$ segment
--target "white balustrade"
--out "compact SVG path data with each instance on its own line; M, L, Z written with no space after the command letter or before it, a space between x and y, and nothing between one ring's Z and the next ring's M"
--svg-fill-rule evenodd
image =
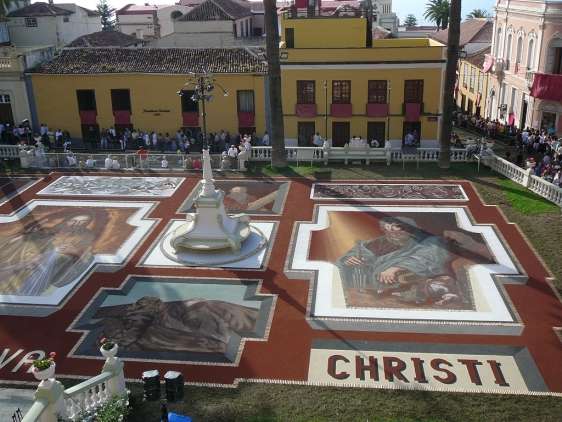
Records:
M94 411L114 397L122 397L127 394L123 370L123 362L115 357L108 357L105 361L101 374L94 377L65 390L61 383L53 378L40 383L35 394L35 401L24 417L23 422L57 422L61 417L63 420L76 421L82 420L86 413Z

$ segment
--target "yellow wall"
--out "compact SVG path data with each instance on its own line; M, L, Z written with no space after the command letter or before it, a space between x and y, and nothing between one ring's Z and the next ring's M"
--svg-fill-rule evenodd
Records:
M365 18L348 17L328 18L321 17L315 18L288 18L283 16L281 20L281 41L286 43L285 36L285 28L294 28L295 48L362 48L366 46L367 23Z
M98 122L100 129L114 126L110 89L130 89L132 116L132 124L137 129L173 133L182 126L181 99L176 93L186 81L186 76L179 75L137 74L66 75L32 74L32 78L39 121L46 124L52 129L60 128L69 131L72 137L81 137L81 127L76 95L78 89L95 89L98 114ZM229 93L229 97L223 97L218 89L214 98L207 106L207 130L212 133L223 129L235 134L238 130L237 105L236 90L254 90L256 131L260 135L265 129L264 77L260 75L241 75L215 75L217 80ZM145 110L170 110L162 113L143 112Z
M462 96L464 95L466 99L465 101L464 110L472 114L476 114L476 106L478 93L481 93L480 106L481 108L480 115L484 117L488 97L489 73L484 73L480 68L465 60L459 60L459 81L458 86L459 88L456 100L458 108L462 106ZM473 107L469 111L468 106L469 99L473 102ZM471 77L474 81L474 85L472 91L470 88L470 81ZM465 74L466 73L466 87L464 86ZM480 80L480 90L479 87L478 80ZM468 69L467 74L465 69Z
M440 113L439 109L441 96L435 94L441 92L441 68L419 69L377 69L329 70L320 68L316 70L283 69L283 107L285 116L285 137L290 138L297 138L297 122L315 121L316 129L322 136L326 136L325 131L325 121L326 97L323 80L327 80L328 114L330 114L330 107L332 95L332 80L351 80L351 98L353 109L353 118L328 118L328 138L332 138L331 129L332 121L350 121L350 136L357 135L365 139L367 135L367 121L386 121L385 118L370 118L366 116L366 105L368 101L368 80L387 80L390 84L390 106L389 139L401 140L403 136L403 125L404 81L412 79L424 79L424 113L430 115L436 115ZM297 102L297 80L314 80L318 116L314 119L295 116L295 106ZM422 140L429 139L437 139L437 122L429 121L428 116L422 115L420 119L422 126Z

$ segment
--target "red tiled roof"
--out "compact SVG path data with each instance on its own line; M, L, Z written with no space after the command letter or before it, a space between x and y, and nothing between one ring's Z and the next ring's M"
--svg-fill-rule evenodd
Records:
M470 43L491 43L492 41L493 22L487 19L476 18L463 21L461 24L460 47L463 47ZM430 37L444 44L448 44L448 28L437 32Z
M133 45L142 44L142 40L136 38L118 31L101 31L81 36L72 41L67 47L125 47Z
M63 49L59 55L49 62L43 63L31 73L50 74L92 74L115 73L145 73L182 74L206 72L215 73L251 73L266 74L268 65L256 54L264 51L259 49L252 50L241 48L220 48L198 49L166 48L75 48L71 49Z
M57 6L42 2L37 2L16 10L8 14L7 17L32 17L49 16L53 16L68 15L73 14L73 12Z
M241 0L207 0L195 7L179 19L179 21L201 21L224 20L235 20L245 17L252 16L251 6L249 2Z
M479 68L482 69L484 64L486 54L490 54L491 52L491 46L490 46L473 54L469 56L467 56L466 61Z

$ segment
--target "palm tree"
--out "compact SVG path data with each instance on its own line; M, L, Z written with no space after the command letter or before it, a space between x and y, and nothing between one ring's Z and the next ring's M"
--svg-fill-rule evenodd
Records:
M489 18L490 16L489 12L483 9L474 9L473 11L468 14L466 18L468 19L481 18Z
M449 21L449 13L450 5L449 0L429 0L426 6L426 11L424 15L424 18L435 23L438 29L447 29Z
M278 20L276 0L264 0L264 10L266 38L266 49L268 68L268 81L267 86L269 95L268 98L271 115L271 126L272 166L280 168L287 166L284 135L284 124L282 102L281 73L279 54L279 39Z
M459 54L461 13L461 0L452 0L450 10L450 26L448 32L448 40L447 61L442 103L443 105L441 124L440 137L439 141L440 145L439 167L447 170L450 166L450 141L452 129L452 116L454 104L454 89L456 78L457 63Z

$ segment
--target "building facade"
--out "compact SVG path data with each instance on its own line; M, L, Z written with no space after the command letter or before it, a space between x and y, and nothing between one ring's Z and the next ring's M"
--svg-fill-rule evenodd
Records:
M397 146L401 145L407 133L412 133L424 148L438 145L439 123L442 114L441 95L447 54L444 45L429 39L400 39L374 40L372 47L367 47L367 25L365 17L295 18L283 16L281 29L283 34L281 51L283 103L286 145L311 146L315 132L332 141L333 146L342 146L354 136L370 140L377 139L382 146L387 139ZM264 49L239 48L187 49L183 48L85 48L81 49L65 49L55 60L40 67L32 75L37 110L41 120L53 127L69 130L72 136L79 137L93 126L96 131L113 126L172 133L181 127L196 131L202 126L200 111L187 94L181 97L175 95L191 72L209 71L215 74L218 82L230 93L228 97L216 95L207 107L207 127L210 132L225 130L235 133L257 133L260 137L269 127L270 114L266 98L267 68Z
M516 127L530 127L547 129L552 133L562 134L562 2L545 0L498 0L496 4L496 15L494 19L494 33L491 53L487 58L483 69L491 74L488 102L486 116Z
M180 96L176 93L182 89L191 72L209 71L215 75L217 81L228 93L228 97L218 94L206 105L208 132L229 131L233 134L256 132L263 135L266 119L264 89L266 66L256 55L246 49L195 49L107 48L77 48L64 50L54 60L36 69L31 75L35 97L35 103L40 119L51 128L59 128L69 131L72 137L81 138L92 129L97 132L105 128L115 127L118 131L128 127L148 131L173 134L180 128L196 132L201 131L203 123L199 104L192 101L189 94Z
M55 5L50 3L37 2L11 12L7 16L11 42L18 47L25 46L54 45L58 47L62 47L80 36L102 30L100 18L98 13L70 3L59 3Z
M129 4L116 11L116 29L121 32L135 37L139 39L151 40L162 38L174 32L174 21L192 9L191 6L178 4L172 5L150 5L148 4L142 5Z
M285 135L289 144L311 145L312 135L317 132L323 137L332 140L333 146L343 146L353 136L370 140L377 139L381 145L388 139L396 146L401 146L406 133L414 133L423 147L432 147L438 145L439 122L442 114L441 95L435 94L442 92L446 59L446 50L442 43L429 39L395 39L373 40L372 47L366 47L367 35L367 23L364 17L293 17L287 14L282 19L282 47L281 52L283 87L283 108L285 116Z
M173 21L173 32L151 43L152 47L186 47L190 48L207 47L234 47L248 45L262 45L264 40L262 36L254 37L254 15L250 2L230 0L206 0L192 9L184 15Z
M457 78L455 90L455 99L458 108L472 115L483 116L487 102L487 98L490 75L483 70L486 54L490 54L493 31L493 24L491 20L474 18L461 22L459 45L461 52L457 68ZM448 29L438 31L432 34L432 38L444 44L448 44Z
M36 119L35 111L31 106L30 100L33 96L31 85L28 78L24 77L24 72L42 62L52 58L55 50L54 46L48 47L38 47L18 48L11 46L4 46L0 48L0 123L13 125L18 124L27 119L34 123Z

